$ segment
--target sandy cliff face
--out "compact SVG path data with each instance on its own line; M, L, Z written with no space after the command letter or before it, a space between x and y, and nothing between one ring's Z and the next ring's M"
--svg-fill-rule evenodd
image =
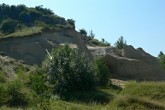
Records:
M73 47L78 47L80 52L82 52L84 51L89 54L87 48L81 39L81 35L77 32L74 30L65 30L67 31L57 32L45 32L41 34L26 37L16 38L10 38L0 39L0 53L8 56L18 60L22 60L25 63L33 65L34 64L40 64L44 59L47 53L46 54L46 49L49 51L51 51L51 49L59 46L63 44L69 44Z
M22 60L24 63L32 65L35 64L41 64L47 54L46 49L50 52L52 48L56 48L64 44L68 44L72 47L75 48L77 47L80 53L82 52L86 52L90 58L92 58L91 54L94 56L99 56L103 57L103 58L109 67L111 69L113 78L132 80L165 80L165 74L161 69L159 64L156 58L147 53L141 48L135 49L131 46L125 46L123 50L119 50L113 47L89 47L87 48L79 33L74 30L63 30L65 31L57 32L45 32L41 34L31 36L14 38L8 38L0 39L0 55L7 56L8 56L17 60Z
M94 56L102 56L105 61L111 70L112 72L112 77L115 78L129 80L148 80L152 81L161 80L165 80L165 73L162 71L160 66L156 58L147 53L141 48L136 49L131 46L125 46L123 50L119 50L113 47L103 48L89 48L89 49Z

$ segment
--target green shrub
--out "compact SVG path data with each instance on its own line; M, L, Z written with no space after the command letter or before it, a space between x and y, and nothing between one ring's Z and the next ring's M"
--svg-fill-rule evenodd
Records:
M119 49L123 49L124 45L127 45L126 40L125 41L123 36L122 36L116 41L115 46L116 47Z
M2 72L0 72L0 83L5 83L7 79L5 76L6 75Z
M87 32L84 28L79 30L80 34L86 37L87 36Z
M91 62L87 58L84 53L80 55L76 49L72 49L68 47L70 46L65 46L57 49L53 49L51 53L51 54L53 58L52 60L47 58L44 63L45 68L46 66L48 76L49 80L48 78L49 83L53 84L55 93L61 96L67 96L70 92L74 92L90 90L94 89L95 87L96 78L94 73L94 69Z
M104 43L96 39L89 39L90 44L97 46L110 46L110 43L106 42L104 42Z
M9 19L4 20L2 21L0 29L1 29L3 33L11 33L15 32L17 24L15 20Z
M47 78L46 74L45 74L43 69L41 69L37 68L36 70L30 73L30 78L29 85L31 89L35 92L36 92L37 95L42 96L46 96L50 95L51 89L51 87L46 83L47 79Z
M110 77L111 73L109 69L102 59L98 58L96 58L94 62L95 62L95 65L97 74L98 82L100 86L105 87L109 86L111 84Z
M36 66L35 70L32 71L29 76L29 81L28 85L33 92L34 90L33 103L32 102L31 106L36 107L38 107L34 109L47 110L48 110L50 105L50 101L52 94L52 90L51 85L50 87L47 83L47 75L45 73L44 69L37 67Z
M9 98L7 102L9 105L10 106L27 106L31 100L30 99L31 94L29 93L31 93L28 89L24 87L23 83L19 80L15 80L11 82L8 84L7 92L9 97Z
M67 19L67 26L68 28L72 28L75 29L75 20L71 19Z
M7 88L5 84L0 84L0 106L5 104L7 101L9 97L8 96L7 92Z
M163 70L165 71L165 55L161 50L160 52L157 59L158 59L159 62Z

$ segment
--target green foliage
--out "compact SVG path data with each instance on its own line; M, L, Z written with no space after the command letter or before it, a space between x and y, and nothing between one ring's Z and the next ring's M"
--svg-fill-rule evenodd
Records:
M89 37L92 39L94 39L95 35L91 29L89 32Z
M87 36L87 33L85 29L80 29L80 34L82 34L88 40L89 44L93 45L93 46L103 46L104 47L104 46L110 46L110 43L107 42L107 41L105 41L105 39L102 38L102 40L100 41L94 38L95 37L95 35L92 30L89 31L89 35ZM84 33L86 34L84 35ZM85 36L86 35L86 36Z
M46 83L47 79L47 74L46 76L45 71L41 68L42 69L37 68L36 70L30 73L30 79L29 84L30 88L34 91L40 96L46 96L46 97L50 96L51 91L51 87Z
M161 99L165 100L165 83L161 82L140 82L142 83L138 82L131 82L127 84L126 85L126 89L121 92L121 94L126 95L132 95L136 96L147 97L151 99L158 100L163 100Z
M53 15L54 14L52 10L45 8L43 8L43 5L39 5L41 6L36 6L35 9L40 12L46 15Z
M164 71L165 71L165 55L161 50L158 56L158 60L160 64Z
M0 72L0 83L5 83L7 79L5 76L6 75L2 72Z
M3 33L10 33L15 32L17 24L17 22L11 19L5 19L7 20L3 20L3 22L1 24L0 30L1 29Z
M106 87L111 85L110 76L111 74L109 69L102 59L98 58L96 58L95 61L95 63L97 75L99 85L103 87Z
M104 43L105 41L104 37L103 39L102 37L101 42Z
M80 34L86 37L87 36L87 32L84 28L79 30Z
M43 26L43 29L45 25L43 25L42 24L45 24L46 24L46 27L46 28L53 29L51 28L55 29L57 26L61 25L62 28L65 28L67 24L66 20L65 19L54 14L51 9L44 8L41 6L37 6L34 8L29 8L24 5L16 5L18 6L12 5L10 6L5 4L1 4L0 7L0 11L1 15L0 17L1 29L2 32L5 33L9 34L14 32L19 29L21 29L25 27L30 27L30 28L35 25L36 26ZM42 25L38 24L36 24L36 22L41 23L41 24ZM70 23L73 23L71 20Z
M165 110L165 107L163 103L154 101L146 98L142 98L131 96L122 96L118 97L115 101L115 103L114 103L116 107L114 108L110 107L112 108L112 110L116 109L123 110Z
M27 11L22 11L19 15L20 18L22 22L29 24L31 21L30 17L30 13Z
M122 35L117 41L116 40L115 47L117 47L119 49L123 49L124 45L127 45L126 40L125 41Z
M115 108L112 109L112 110L116 108L123 110L164 110L165 108L164 104L165 102L165 83L163 82L137 82L133 81L135 82L130 82L126 84L125 89L123 89L118 97L114 100L114 104Z
M75 29L75 20L71 19L67 19L68 27Z
M1 83L0 86L0 106L4 105L4 103L5 105L8 99L7 88L7 86L6 85Z
M48 76L49 80L48 78L49 83L53 84L54 86L54 92L61 96L65 96L70 95L67 93L74 92L91 90L95 88L95 78L94 69L92 65L85 55L86 54L82 54L80 55L76 49L72 49L68 47L70 46L65 46L57 49L53 49L51 53L51 56L53 56L53 58L52 60L47 58L44 64L46 67Z
M104 46L102 47L106 46L110 46L110 43L106 42L104 43L96 39L93 39L89 40L89 43L95 46Z
M101 90L95 90L93 91L83 91L75 92L71 92L67 99L67 100L71 101L75 101L85 103L91 103L91 102L99 104L105 104L109 102L113 99L113 95Z
M8 84L8 86L7 90L8 96L9 98L7 102L9 105L10 106L26 106L30 103L31 99L30 101L31 94L30 94L31 92L26 88L24 88L24 85L23 85L21 80L15 80L11 82Z

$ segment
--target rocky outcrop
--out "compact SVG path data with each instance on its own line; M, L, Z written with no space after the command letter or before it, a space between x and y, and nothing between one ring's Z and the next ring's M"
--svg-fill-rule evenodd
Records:
M81 37L82 37L79 33L74 30L64 30L60 32L45 32L38 34L30 36L20 37L13 37L0 39L0 55L4 56L8 56L17 60L21 60L24 63L32 65L37 64L41 64L47 54L46 49L50 52L52 48L56 48L64 44L68 44L69 45L73 48L78 48L79 52L86 52L90 58L92 58L91 53L95 58L95 56L99 56L103 57L103 58L109 67L112 72L112 77L114 78L132 80L165 80L165 74L161 69L159 64L156 58L147 53L141 48L135 49L134 47L130 46L125 46L123 50L120 50L113 47L89 47L87 48Z
M113 47L103 48L100 47L96 48L89 48L89 49L94 56L102 56L106 63L109 67L112 72L112 77L114 78L128 80L148 80L152 81L161 80L165 80L165 73L162 71L160 66L156 58L147 53L141 48L136 49L132 46L125 46L123 50L119 50Z
M23 62L31 65L36 64L41 64L45 57L47 55L46 50L51 51L52 48L55 48L59 46L64 44L68 44L72 47L78 47L79 51L80 52L84 52L84 51L89 54L86 45L82 42L80 34L74 30L63 30L65 31L57 32L44 32L44 33L31 36L22 37L12 38L8 38L0 39L0 54L8 56L15 59L20 60Z

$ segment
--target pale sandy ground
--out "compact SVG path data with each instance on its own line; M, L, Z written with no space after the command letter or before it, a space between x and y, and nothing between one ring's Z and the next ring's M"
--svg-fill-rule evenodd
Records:
M124 88L126 83L127 83L127 81L116 79L111 79L112 83L113 84L121 87Z

